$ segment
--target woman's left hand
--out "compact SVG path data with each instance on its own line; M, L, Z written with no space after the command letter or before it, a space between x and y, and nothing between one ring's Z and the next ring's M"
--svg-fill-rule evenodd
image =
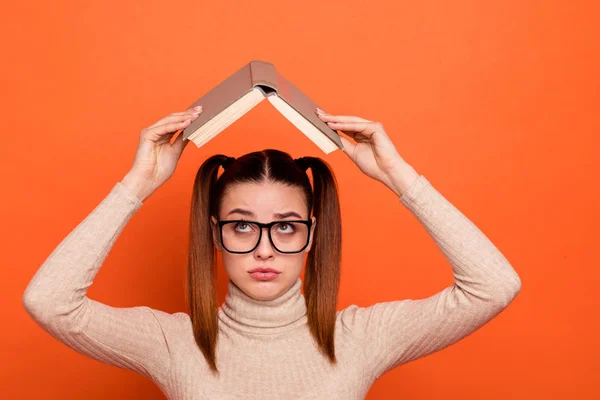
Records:
M359 168L366 175L383 183L399 195L418 177L418 173L402 158L386 133L381 123L354 116L331 115L317 108L315 113L332 129L341 131L357 142L353 143L341 135L340 138L344 147L343 151Z

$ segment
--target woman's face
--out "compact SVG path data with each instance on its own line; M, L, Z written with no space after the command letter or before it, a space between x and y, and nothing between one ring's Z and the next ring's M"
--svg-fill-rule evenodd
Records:
M252 252L244 254L230 253L221 246L219 231L215 218L211 217L214 244L218 251L222 252L224 266L229 277L239 288L249 296L258 300L268 300L277 298L284 293L294 284L301 273L304 263L305 256L311 247L316 220L313 216L309 245L300 253L287 254L278 252L269 241L267 228L263 229L259 244ZM272 221L299 220L308 220L308 212L304 194L299 187L292 187L279 183L265 181L259 184L255 183L232 184L222 199L221 208L219 217L220 221L229 220L243 220L267 223ZM259 280L251 276L249 271L258 267L272 268L280 272L274 280ZM232 225L225 225L224 229L236 230L235 235L250 235L252 229L247 225L241 224L236 228ZM281 232L287 232L288 227L284 224L277 228ZM226 246L228 239L224 239Z

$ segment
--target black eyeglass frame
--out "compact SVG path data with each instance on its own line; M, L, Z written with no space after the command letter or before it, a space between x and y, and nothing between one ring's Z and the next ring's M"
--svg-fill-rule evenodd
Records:
M268 237L270 242L274 249L283 254L294 254L302 252L307 247L310 242L311 235L312 219L306 220L278 220L267 223L261 223L256 221L244 220L217 220L217 225L219 226L221 245L229 252L235 254L246 254L255 250L258 246L262 238L262 233L264 228L268 228ZM223 239L223 226L229 223L240 223L240 222L257 225L260 228L259 235L256 245L251 250L245 251L230 251L225 245ZM277 224L284 223L302 223L307 225L308 231L307 240L304 246L299 251L280 251L274 243L271 234L271 227Z

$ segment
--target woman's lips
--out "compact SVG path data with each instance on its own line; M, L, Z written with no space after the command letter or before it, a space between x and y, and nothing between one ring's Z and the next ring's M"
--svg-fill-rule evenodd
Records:
M255 279L263 281L276 279L278 277L279 273L275 272L262 272L259 271L255 272L250 272L250 276Z

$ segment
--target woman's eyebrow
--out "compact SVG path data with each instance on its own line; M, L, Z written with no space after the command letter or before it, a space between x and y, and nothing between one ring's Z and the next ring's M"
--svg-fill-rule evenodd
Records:
M293 216L299 218L297 219L302 219L302 218L298 213L291 211L292 212L280 213L274 213L274 218L278 219L282 219Z
M297 213L292 211L288 212L282 213L275 213L273 214L274 218L279 219L283 219L289 217L296 217L299 219L303 218ZM254 213L248 210L243 209L239 208L235 208L228 213L227 216L236 213L252 217L256 216L255 215Z
M238 208L236 208L232 210L226 215L228 216L232 214L236 213L249 216L253 216L255 215L253 212L246 210Z

